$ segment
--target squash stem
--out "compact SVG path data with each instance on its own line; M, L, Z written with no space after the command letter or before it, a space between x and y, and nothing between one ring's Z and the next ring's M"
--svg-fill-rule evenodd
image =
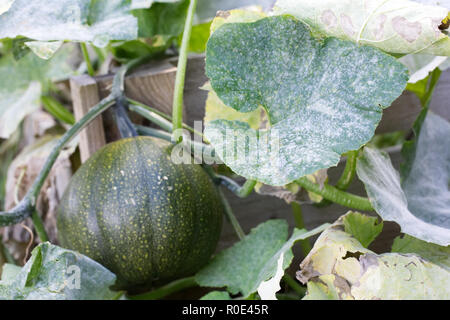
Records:
M140 105L135 104L131 104L129 108L132 111L149 120L150 121L163 129L168 132L172 132L172 123L168 121L168 120L156 113Z
M49 238L47 233L42 219L39 214L37 210L34 210L31 216L32 221L37 234L39 237L41 242L45 242L49 241Z
M428 108L431 102L431 99L437 84L442 72L439 68L436 68L431 74L430 80L429 80L427 92L421 101L423 108Z
M323 188L307 179L305 176L295 181L298 185L309 191L317 194L321 196L326 199L336 203L353 209L367 211L372 211L374 210L368 198L357 196L344 191L340 190L335 187L325 184Z
M140 116L147 117L136 110L138 109L134 107L134 110L132 106L136 106L141 107L140 110L145 110L153 113L166 120L167 121L163 123L165 127L169 128L167 123L168 121L170 125L170 129L166 129L159 124L160 120L152 118L146 118L150 121L156 124L165 130L169 132L172 132L172 117L160 111L155 108L149 106L132 99L128 98L127 99L130 104L130 110L131 110L138 113L142 115ZM202 133L194 129L188 125L184 123L182 123L182 127L192 133L204 138L205 143L210 143L205 140L203 133Z
M301 205L296 202L292 202L291 205L293 214L295 221L296 228L300 229L304 229L305 227L302 212ZM306 257L311 250L311 245L308 238L300 241L300 243L304 256Z
M356 150L352 151L348 151L347 156L346 165L343 172L338 181L336 184L336 188L343 191L347 190L350 184L353 180L355 176L356 170L356 165L358 152L359 151Z
M214 174L214 178L220 181L220 184L224 186L232 192L237 196L241 198L245 198L249 196L251 194L255 187L257 183L257 181L253 180L246 180L246 181L243 186L241 186L232 179L228 177L222 175Z
M173 105L173 114L172 118L173 128L172 133L182 128L183 102L186 69L188 52L189 44L190 36L191 38L192 25L197 3L197 0L190 0L188 11L183 34L179 57L178 62L176 78L175 83ZM179 140L175 142L180 142L182 139L181 134Z
M194 157L198 154L201 154L203 158L201 158L209 163L214 163L215 159L214 154L214 150L211 146L204 144L200 142L193 141L189 139L184 139L183 143L188 149ZM147 127L139 125L134 125L138 133L145 136L150 136L159 138L165 140L169 142L173 142L171 134L165 131Z
M219 193L223 203L226 215L234 230L239 239L239 240L243 240L245 238L245 234L234 214L230 205L223 192L219 187L218 189Z
M290 275L286 274L283 277L283 279L287 285L293 289L296 293L302 297L306 294L306 288L302 286L293 278Z
M86 43L82 42L81 41L80 45L83 56L83 57L85 61L89 76L91 76L91 77L95 75L95 72L90 59Z
M116 103L114 107L114 111L116 119L115 120L120 133L121 138L136 137L137 133L135 129L133 124L128 116L127 111L127 107L128 101L122 97L116 98Z
M197 284L194 277L189 277L177 280L176 280L161 287L147 293L136 295L128 296L129 299L134 300L154 300L159 299L188 288L197 286Z

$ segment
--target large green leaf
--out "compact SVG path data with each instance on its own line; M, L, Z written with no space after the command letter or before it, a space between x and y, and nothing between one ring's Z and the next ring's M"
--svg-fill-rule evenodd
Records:
M218 155L233 171L249 179L253 179L272 185L285 185L300 177L337 164L342 153L357 149L370 140L381 117L383 108L390 105L401 93L405 87L408 77L406 69L392 57L372 47L360 46L333 38L320 42L312 37L307 26L295 19L287 16L277 16L262 19L252 23L228 23L217 29L212 35L207 45L206 71L215 92L225 104L241 112L250 112L261 106L266 109L272 127L267 130L253 130L245 123L237 121L215 120L206 125L205 135L215 148Z
M308 293L305 299L437 299L450 299L450 272L440 266L413 254L386 253L378 255L365 248L350 234L344 231L344 224L347 214L322 233L309 254L301 264L298 276L301 281L308 284Z
M130 12L130 1L120 0L15 0L9 10L0 16L0 38L14 38L18 36L24 36L31 39L43 41L60 40L67 40L83 42L90 42L99 47L105 47L110 40L128 40L137 38L137 20Z
M317 32L329 36L334 36L346 40L350 40L360 44L375 46L387 52L402 54L415 53L423 53L444 56L450 56L450 38L438 28L450 12L444 7L425 5L416 2L404 0L368 0L364 1L344 0L322 0L318 2L310 0L278 0L275 5L275 11L279 14L291 14L304 22Z
M399 174L393 167L388 155L375 149L365 147L363 157L357 162L357 171L359 178L363 181L370 200L377 213L385 220L396 221L401 227L403 232L425 241L445 246L450 245L450 192L449 188L450 174L450 149L446 146L450 145L450 123L429 111L422 125L416 145L412 152L405 153L407 163L410 163L407 170L403 170L401 180Z
M47 90L50 81L55 81L65 79L74 72L71 67L67 62L67 60L73 52L72 46L65 46L54 55L52 59L46 61L32 54L28 54L16 61L11 53L0 58L0 138L8 138L16 129L25 116L36 110L39 106L39 99L42 92Z
M110 290L110 286L114 285L116 276L108 270L93 260L76 252L58 247L47 242L40 245L33 250L31 258L19 272L15 267L11 272L3 272L0 284L0 299L16 300L25 299L36 300L49 299L53 300L56 299L73 300L112 299L117 298L121 294ZM11 270L8 267L6 271Z
M252 230L250 234L230 248L224 250L214 257L208 265L197 273L196 278L197 283L202 286L215 287L226 287L229 292L233 294L241 293L245 297L257 291L262 282L274 277L278 268L278 261L282 255L282 270L286 269L290 264L293 257L291 248L296 241L302 240L320 232L327 226L325 225L308 232L304 230L295 229L293 234L288 241L288 226L285 220L269 220Z

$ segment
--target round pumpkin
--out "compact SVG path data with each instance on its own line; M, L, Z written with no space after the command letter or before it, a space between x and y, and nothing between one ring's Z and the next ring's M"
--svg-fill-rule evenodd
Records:
M58 209L58 238L62 246L80 252L99 262L117 275L119 289L148 288L153 284L164 282L192 274L206 264L216 247L221 231L224 208L215 185L200 165L192 164L174 164L171 160L171 145L163 140L149 137L138 137L124 139L108 144L93 155L77 170L63 196Z

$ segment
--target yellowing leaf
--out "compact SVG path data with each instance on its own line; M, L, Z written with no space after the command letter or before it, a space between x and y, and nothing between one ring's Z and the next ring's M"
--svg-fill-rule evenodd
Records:
M301 270L297 274L300 281L308 284L308 292L304 299L441 299L450 299L450 274L449 270L413 254L386 253L378 255L365 248L350 234L345 231L345 221L351 215L362 215L358 213L350 213L343 216L321 234L311 251L300 266ZM363 217L353 221L364 221Z

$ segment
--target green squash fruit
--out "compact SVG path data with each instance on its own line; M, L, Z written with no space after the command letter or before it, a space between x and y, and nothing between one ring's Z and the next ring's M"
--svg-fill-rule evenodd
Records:
M172 146L165 141L149 137L126 138L107 145L96 153L81 166L72 178L62 198L58 211L58 238L62 246L79 252L88 256L102 264L118 276L118 289L148 289L152 284L165 282L192 274L206 264L215 250L221 231L224 208L216 188L211 179L199 165L191 164L174 164L171 159Z

